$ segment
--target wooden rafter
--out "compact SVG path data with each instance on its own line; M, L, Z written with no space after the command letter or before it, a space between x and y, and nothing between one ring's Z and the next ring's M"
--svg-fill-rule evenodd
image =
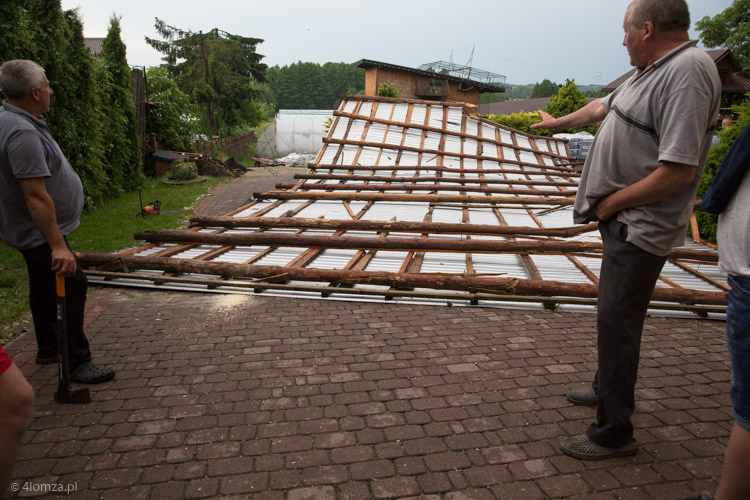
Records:
M189 259L125 256L105 254L77 253L77 258L83 267L95 267L118 263L125 269L160 270L173 273L211 274L219 276L233 276L245 278L278 279L282 276L285 280L318 281L355 284L362 283L391 286L399 289L419 287L503 294L538 295L548 297L560 296L579 297L596 297L597 286L588 284L576 284L554 281L541 281L499 277L490 278L461 275L335 270L307 269L284 266L271 266L236 264L221 262L206 262ZM656 288L652 296L654 300L687 304L704 304L721 305L726 304L725 294L721 292L710 292L682 289L676 290L672 289Z
M387 298L411 296L478 302L482 300L535 300L549 306L561 303L594 304L598 279L596 272L602 249L596 223L561 227L561 213L570 214L581 171L570 159L566 140L525 134L483 119L455 103L348 96L334 116L333 125L308 173L295 175L295 183L278 184L275 191L254 194L254 200L223 217L191 218L191 231L162 231L136 234L148 243L111 258L90 254L80 256L89 273L110 279L117 274L158 283L191 283L214 287L312 291L322 294L379 294ZM651 303L659 307L695 311L722 310L726 287L715 278L717 252L699 246L675 249L668 257L675 266L664 271ZM423 264L443 259L465 271L456 275L426 273ZM576 274L572 283L544 280L544 275L565 268ZM327 250L350 248L351 252L329 252L337 269L318 269ZM269 255L286 262L279 266L259 266ZM245 261L238 265L215 261L222 256ZM702 282L697 291L685 284L690 280ZM374 264L390 268L389 272L372 271ZM132 271L162 271L159 277ZM502 253L518 255L518 260L499 257ZM188 260L179 258L187 252L198 257ZM280 248L295 247L297 251L281 252ZM204 251L196 251L199 245L211 246ZM676 268L686 273L673 278Z

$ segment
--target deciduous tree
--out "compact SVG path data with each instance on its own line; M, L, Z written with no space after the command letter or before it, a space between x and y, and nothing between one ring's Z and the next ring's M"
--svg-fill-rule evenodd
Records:
M178 151L186 151L191 149L191 136L198 134L197 121L193 104L185 93L181 92L173 80L169 78L166 67L152 67L147 69L147 81L150 99L153 104L151 114L153 130L156 135L156 140L167 149Z
M713 17L706 16L696 23L696 30L700 32L700 39L707 48L724 47L729 48L741 64L743 71L750 70L750 0L735 0L728 8Z
M298 62L287 66L269 68L268 75L268 99L276 109L333 109L337 108L342 97L347 94L364 93L364 70L343 62L339 63L328 62L322 65L310 62Z
M532 89L531 93L528 98L531 99L537 98L550 97L556 95L558 91L558 86L552 82L548 79L544 79L541 83L536 83Z

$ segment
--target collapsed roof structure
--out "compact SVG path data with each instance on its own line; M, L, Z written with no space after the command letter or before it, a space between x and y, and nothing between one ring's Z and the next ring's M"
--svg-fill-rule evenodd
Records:
M78 258L92 280L124 285L145 284L186 289L248 291L344 299L405 300L460 305L491 305L505 302L535 304L539 307L594 307L602 249L596 224L573 225L571 212L581 168L571 162L566 140L526 134L478 117L473 108L458 103L398 99L354 95L344 98L318 156L307 173L296 175L297 183L256 195L251 203L223 217L194 218L188 230L146 232L135 236L148 244L111 255L81 254ZM652 299L651 308L706 313L723 313L726 302L715 251L697 242L672 251Z

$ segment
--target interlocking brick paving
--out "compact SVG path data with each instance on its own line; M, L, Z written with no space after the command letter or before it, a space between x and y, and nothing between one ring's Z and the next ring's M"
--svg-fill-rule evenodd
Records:
M641 451L635 457L584 463L559 452L561 437L586 430L595 410L571 405L563 397L569 387L588 385L596 367L594 315L485 308L460 308L330 301L100 288L88 295L86 325L96 360L118 369L115 381L92 387L91 405L55 405L56 367L35 365L33 332L5 346L37 392L35 412L14 472L14 484L23 488L10 496L88 499L190 499L194 498L313 499L409 498L446 499L644 498L674 499L715 490L732 421L729 391L730 373L723 322L649 317L646 322L634 420ZM222 215L246 203L252 192L271 189L276 182L293 182L294 168L274 167L254 170L217 189L196 208L196 215ZM68 493L50 493L57 484Z
M592 314L349 302L108 288L99 288L90 293L87 328L96 360L118 370L115 381L92 387L92 402L87 405L57 405L52 401L57 382L55 365L35 366L33 332L6 346L36 390L36 405L14 474L14 484L28 486L17 497L40 496L43 485L76 485L70 494L43 493L45 498L281 498L294 499L427 497L432 498L676 498L715 489L732 420L729 392L730 372L722 322L693 319L647 318L634 420L641 451L634 457L587 463L562 455L558 444L564 436L586 430L595 409L569 405L564 396L568 388L588 384L595 369L595 318Z

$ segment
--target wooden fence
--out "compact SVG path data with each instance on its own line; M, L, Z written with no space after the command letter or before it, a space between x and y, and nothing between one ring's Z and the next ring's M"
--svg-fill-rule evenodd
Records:
M244 150L247 145L255 140L255 133L252 131L238 135L224 138L218 140L206 141L199 140L195 141L195 152L201 154L205 157L214 157L216 153L220 152L228 157L233 156Z

